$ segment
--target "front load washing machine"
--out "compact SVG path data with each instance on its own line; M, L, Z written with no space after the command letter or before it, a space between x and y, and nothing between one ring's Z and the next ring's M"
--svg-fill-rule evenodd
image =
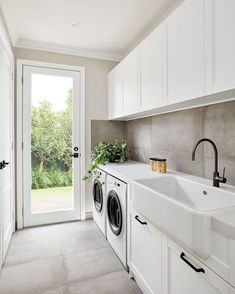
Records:
M106 173L100 170L98 170L97 176L93 181L93 218L99 228L104 235L106 236L106 189L105 191L106 183Z
M107 197L106 201L107 221L107 239L126 269L127 269L127 184L116 178L109 175L107 175L106 182L106 193Z

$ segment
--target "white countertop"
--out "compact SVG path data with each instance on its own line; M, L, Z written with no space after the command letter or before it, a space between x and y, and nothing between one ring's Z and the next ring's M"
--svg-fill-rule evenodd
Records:
M148 164L143 163L130 160L122 163L108 163L100 168L104 171L125 182L129 184L131 184L133 180L135 180L143 178L148 178L155 177L159 175L155 172L153 172Z
M101 167L102 170L127 183L130 184L135 180L146 178L150 178L162 176L164 174L157 173L152 171L149 164L142 163L134 161L129 161L122 163L109 163ZM226 236L227 238L235 240L235 207L233 208L227 209L212 215L212 228L218 232ZM203 184L208 185L212 185L212 180L209 180L194 176L174 171L168 171L167 174L177 175L192 180L194 180ZM235 192L235 186L223 185L223 189Z

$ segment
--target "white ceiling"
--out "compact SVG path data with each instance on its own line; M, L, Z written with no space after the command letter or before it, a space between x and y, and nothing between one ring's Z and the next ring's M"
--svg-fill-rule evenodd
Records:
M176 1L174 0L0 0L1 5L14 45L20 47L35 47L35 49L46 48L56 51L70 51L70 53L92 54L109 59L117 60L121 58L132 44L136 42L151 25Z

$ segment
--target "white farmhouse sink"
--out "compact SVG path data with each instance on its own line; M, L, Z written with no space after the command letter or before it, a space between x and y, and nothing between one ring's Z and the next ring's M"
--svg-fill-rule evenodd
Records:
M226 191L220 188L216 188L176 176L168 175L164 175L156 178L151 178L139 180L133 182L133 208L147 218L151 222L165 231L177 240L183 244L200 257L207 258L210 253L210 241L211 219L211 215L216 212L235 205L235 193Z

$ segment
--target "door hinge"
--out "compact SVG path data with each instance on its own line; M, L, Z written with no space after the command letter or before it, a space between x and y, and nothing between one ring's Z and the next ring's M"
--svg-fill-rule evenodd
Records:
M24 81L23 76L22 74L21 81L22 85Z
M24 148L24 143L22 141L21 145L23 151Z
M12 220L14 220L15 216L14 211L12 211Z
M14 80L14 73L12 71L11 78L13 82Z

